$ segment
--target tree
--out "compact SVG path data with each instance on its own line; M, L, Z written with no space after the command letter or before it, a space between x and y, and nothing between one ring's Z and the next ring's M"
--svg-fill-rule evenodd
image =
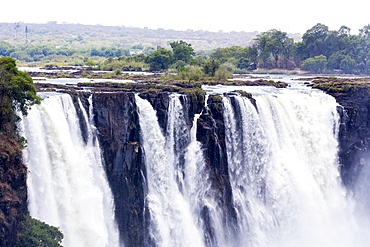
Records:
M147 62L149 63L150 67L150 71L160 71L168 69L169 67L173 62L173 53L170 51L163 48L160 48L152 53L151 55L147 57Z
M329 32L329 30L327 26L320 23L319 23L315 25L315 26L308 30L306 32L302 37L302 40L309 54L309 57L320 56L318 55L324 54L325 56L324 46L324 42Z
M213 60L209 60L204 63L203 66L204 73L208 76L215 76L216 71L220 68L220 64L219 61L212 59Z
M194 50L191 46L191 44L188 44L188 43L181 40L179 41L175 41L170 43L170 45L173 51L175 61L179 61L180 60L185 62L186 63L190 63L190 62L195 54Z
M322 55L318 56L313 57L315 58L309 58L304 61L301 66L304 70L307 70L316 73L320 73L326 68L327 60L326 56Z
M248 59L244 57L240 58L237 64L237 67L240 69L247 69L247 70L251 69L251 67L249 59Z
M346 56L341 60L340 65L340 69L342 69L345 73L349 74L358 72L357 71L357 66L356 61L349 56Z
M362 29L358 30L360 31L359 36L365 38L370 38L370 24L367 24L369 25L365 25Z
M24 216L24 220L21 223L21 237L16 246L19 247L61 247L61 243L63 238L63 234L57 227L51 226L45 223L40 221L33 218L27 214Z
M18 110L22 112L22 113L26 115L29 108L34 104L40 102L40 98L36 96L36 89L34 85L31 77L25 72L19 71L16 67L16 61L12 58L8 57L0 58L0 130L4 130L6 123L12 121L16 121L17 118L14 111Z
M257 42L257 46L259 51L259 56L263 62L265 64L270 57L274 58L275 63L275 67L277 68L280 57L288 61L292 53L294 45L293 39L288 37L287 33L274 29L263 33L257 36L255 40Z

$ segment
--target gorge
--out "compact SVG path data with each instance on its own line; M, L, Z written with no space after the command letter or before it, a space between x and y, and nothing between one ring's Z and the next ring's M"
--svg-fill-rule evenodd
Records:
M368 246L370 239L366 233L370 230L369 194L366 189L369 185L368 152L368 113L369 97L361 90L346 95L329 92L333 97L319 90L297 84L287 88L260 86L202 86L206 94L172 93L153 91L139 93L127 92L40 93L44 99L40 105L34 106L19 125L28 143L22 158L29 169L28 182L29 209L32 216L60 228L64 234L64 246L312 246ZM246 90L250 95L235 90Z

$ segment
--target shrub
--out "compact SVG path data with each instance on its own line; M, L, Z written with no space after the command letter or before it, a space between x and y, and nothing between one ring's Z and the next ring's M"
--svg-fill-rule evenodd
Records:
M63 234L57 227L51 226L45 223L33 218L28 214L24 216L24 220L21 223L21 236L16 246L19 247L37 247L41 246L54 247L62 247L61 242L63 238Z
M229 79L233 77L233 74L226 69L221 67L222 68L217 69L215 73L214 77L219 80L225 80Z
M322 55L318 56L316 56L312 58L309 58L304 61L301 66L304 70L307 70L316 73L321 73L326 68L327 60L326 56Z
M205 75L201 67L197 66L187 66L179 69L177 76L179 79L191 81L198 81L205 76Z

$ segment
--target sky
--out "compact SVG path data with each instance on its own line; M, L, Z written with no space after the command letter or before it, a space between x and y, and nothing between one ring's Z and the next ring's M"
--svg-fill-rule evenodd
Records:
M338 30L343 24L351 29L351 34L357 34L359 29L370 23L370 18L366 1L362 0L345 1L341 0L316 0L304 1L282 0L229 0L225 1L205 0L189 0L185 1L171 0L97 0L64 0L60 1L40 0L16 0L12 1L3 1L0 6L0 22L8 22L44 23L55 20L59 23L92 24L133 27L156 29L160 28L178 30L206 30L216 32L221 31L228 32L232 31L261 32L276 29L290 33L304 33L316 24L321 23L328 26L330 30Z

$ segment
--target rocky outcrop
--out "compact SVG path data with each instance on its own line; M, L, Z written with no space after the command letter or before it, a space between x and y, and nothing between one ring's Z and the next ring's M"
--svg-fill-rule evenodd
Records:
M14 140L4 135L0 136L0 246L9 247L15 246L19 229L18 224L23 218L23 217L27 212L27 189L26 185L27 169L22 162L22 153L17 144Z
M140 131L138 117L135 104L134 95L129 93L96 93L93 95L94 115L95 123L99 132L100 143L103 153L107 175L114 198L116 219L118 223L121 239L125 244L125 246L144 246L144 231L145 227L144 210L145 172L140 144L139 131Z
M219 96L211 95L208 100L207 105L208 107L198 120L197 127L197 140L203 144L205 161L207 167L210 172L210 176L212 184L212 192L217 199L219 206L222 210L224 218L225 229L232 230L236 223L236 213L233 205L232 196L232 192L229 175L226 151L225 134L225 127L223 117L223 109L222 98ZM202 212L206 227L207 225L208 213L208 209L204 208ZM207 235L212 236L212 229L206 229Z
M351 186L358 176L359 173L365 164L365 160L369 160L370 154L370 94L360 91L355 93L351 93L345 97L336 97L337 101L343 107L339 107L339 111L341 114L341 124L339 134L339 146L340 148L339 155L342 166L341 172L342 178L345 184Z
M141 92L140 97L149 101L156 112L159 124L162 129L165 130L167 125L167 115L169 103L169 94L165 92L162 92L158 93L154 91L149 91L151 92L142 93Z
M321 89L334 97L340 106L338 106L338 110L341 116L339 132L339 155L341 167L341 176L344 183L347 187L351 188L365 164L365 161L370 159L370 84L366 83L361 80L338 79L333 81L321 80L315 82L317 83L314 87Z

